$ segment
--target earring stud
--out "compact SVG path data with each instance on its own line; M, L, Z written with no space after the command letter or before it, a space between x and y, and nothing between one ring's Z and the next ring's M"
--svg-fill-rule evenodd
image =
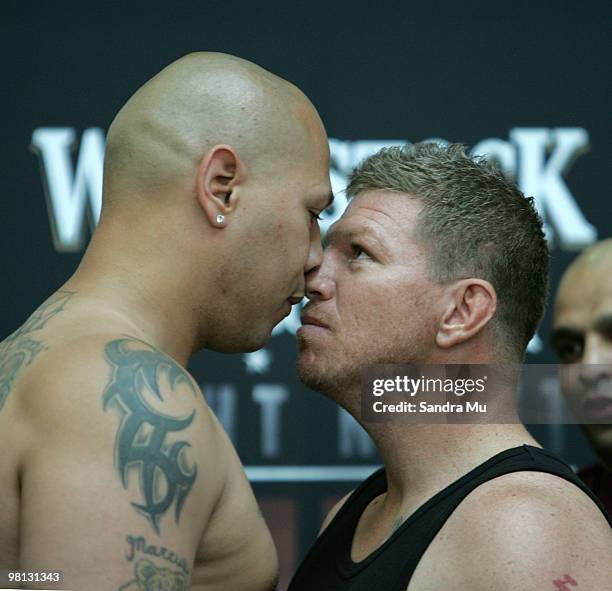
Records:
M216 222L219 224L223 224L225 219L225 216L221 214L218 214L216 217Z

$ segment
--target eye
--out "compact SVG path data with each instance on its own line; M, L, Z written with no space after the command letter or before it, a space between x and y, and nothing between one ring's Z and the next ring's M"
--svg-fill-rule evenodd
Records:
M573 363L579 360L582 355L582 343L575 341L560 341L554 344L554 346L557 355L561 363Z
M362 260L371 258L367 252L363 248L357 244L351 244L351 260Z

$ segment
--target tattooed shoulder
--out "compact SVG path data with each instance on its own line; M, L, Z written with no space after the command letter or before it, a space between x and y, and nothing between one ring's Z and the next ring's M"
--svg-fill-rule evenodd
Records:
M0 344L0 412L9 395L18 376L23 368L31 364L34 359L39 353L47 348L36 332L44 328L51 319L62 311L75 292L60 290L54 294L40 306L36 310L25 323Z
M108 410L112 402L122 415L115 441L115 463L122 486L127 489L133 484L128 477L135 473L129 469L135 467L142 501L132 504L135 510L145 517L156 533L160 534L160 520L170 507L174 504L174 517L177 524L184 504L197 476L197 467L189 458L190 443L186 433L195 416L195 400L196 390L187 372L169 357L150 345L134 338L120 338L108 342L105 347L105 355L112 369L112 375L102 397L103 409ZM161 412L147 402L147 396L156 398L163 403L170 390L173 394L182 385L187 386L181 390L194 396L193 410L181 416L173 416L173 413ZM162 381L167 388L161 388Z

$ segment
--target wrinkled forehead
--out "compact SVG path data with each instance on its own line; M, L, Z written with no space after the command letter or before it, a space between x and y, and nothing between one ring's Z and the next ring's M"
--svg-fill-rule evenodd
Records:
M347 207L335 225L339 224L348 225L362 222L366 224L370 223L378 227L383 228L391 233L400 232L409 234L416 228L422 205L419 200L405 194L381 190L369 190L358 194L350 200Z
M345 240L350 240L358 238L372 240L389 250L395 251L407 248L413 248L419 244L416 237L419 221L419 216L422 206L417 200L403 194L377 190L360 193L352 199L342 215L328 230L324 239L325 246Z

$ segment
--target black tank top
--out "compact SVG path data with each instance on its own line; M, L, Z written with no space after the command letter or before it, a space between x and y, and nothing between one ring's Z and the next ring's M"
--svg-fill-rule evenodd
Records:
M572 482L590 496L599 507L612 527L612 521L600 502L564 461L548 451L530 446L523 446L506 450L489 459L432 497L411 515L390 537L383 545L359 563L352 562L350 555L353 537L361 515L372 500L387 490L385 469L375 472L355 490L314 545L295 574L288 591L406 591L413 573L421 558L436 535L459 504L478 486L499 476L518 471L535 471L553 474Z

